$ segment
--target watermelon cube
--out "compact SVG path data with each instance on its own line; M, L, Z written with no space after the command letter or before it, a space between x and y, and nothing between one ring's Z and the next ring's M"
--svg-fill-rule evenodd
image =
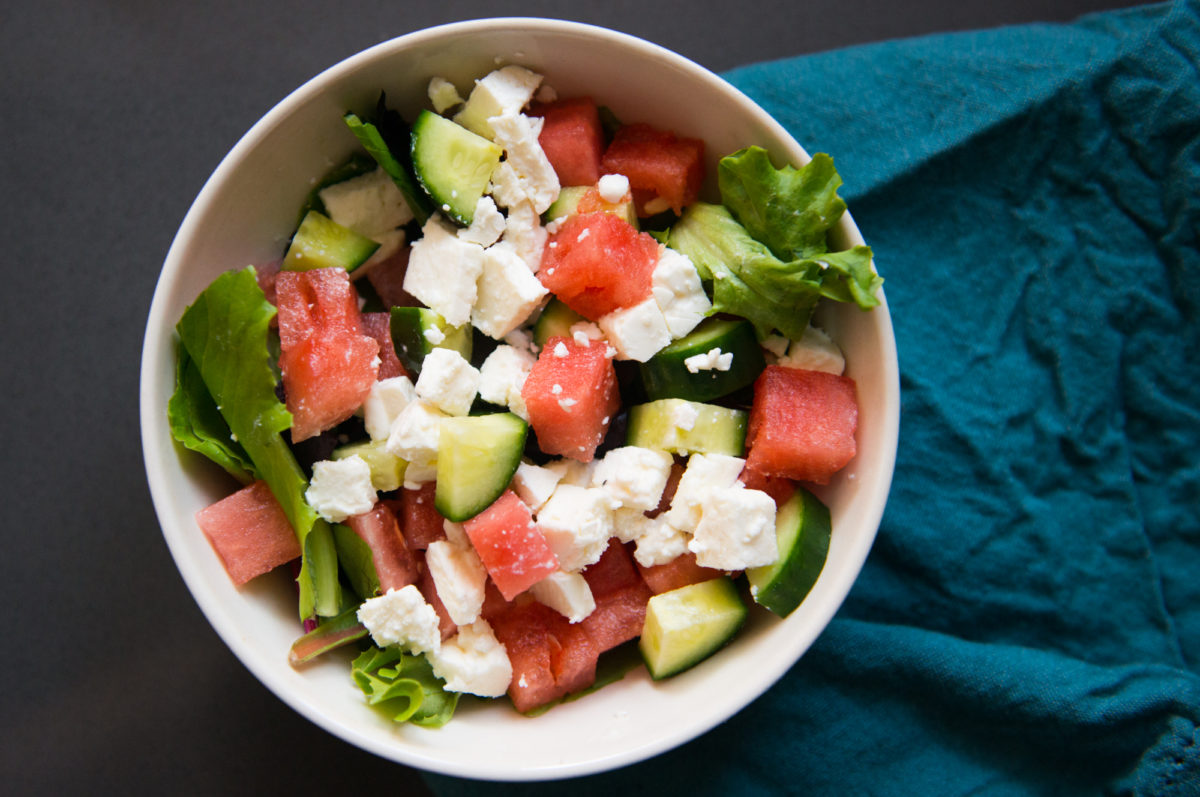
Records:
M511 600L534 584L558 569L558 561L542 533L538 528L528 507L513 491L507 490L483 512L464 522L463 528L497 588L506 600Z
M561 647L550 631L550 615L557 615L553 610L535 601L519 603L489 620L497 640L503 644L512 666L513 674L508 693L518 711L527 712L560 697L563 693L556 682L551 653Z
M601 163L603 172L623 174L629 179L639 211L639 215L652 215L668 208L677 213L697 199L705 177L704 156L704 143L698 139L677 137L674 133L657 129L645 124L629 124L618 129L603 156ZM655 200L663 207L655 207Z
M371 267L366 273L366 278L386 308L397 306L415 306L421 304L402 288L411 251L410 246L401 246L393 253Z
M850 378L829 373L778 366L768 366L754 383L754 400L748 422L746 443L749 451L745 468L750 472L825 485L856 453L855 433L858 413L855 382Z
M638 231L625 220L611 213L589 213L571 216L547 239L538 276L543 285L574 311L595 322L612 311L635 306L651 296L653 272L659 258L659 244L651 235Z
M694 553L688 551L669 562L648 567L638 564L638 568L643 579L652 592L657 595L671 590L712 579L723 575L723 571L698 565Z
M297 537L283 509L265 482L260 480L205 508L196 513L196 521L219 557L233 582L239 586L258 576L299 557L301 552Z
M445 519L437 511L434 503L436 487L435 482L425 482L417 489L404 489L400 491L400 512L398 516L402 521L401 526L403 534L409 547L414 550L425 550L431 542L446 539L444 524Z
M345 270L338 268L323 268L303 272L281 271L277 277L276 288L281 347L280 364L287 408L293 414L292 441L297 442L311 438L349 418L365 399L377 377L379 362L379 344L363 331L356 293Z
M344 523L372 550L372 557L382 594L416 583L419 572L417 562L404 540L394 513L386 504L380 502L369 512L348 517Z
M584 570L582 575L589 582L597 608L580 623L600 652L604 652L641 635L645 619L646 606L653 593L642 578L625 545L613 539L599 561Z
M398 358L390 331L390 313L378 312L362 313L363 331L378 342L379 346L379 352L380 362L377 374L377 379L382 380L398 376L408 376L408 373Z
M578 343L571 339L555 336L548 340L526 379L521 394L539 446L543 452L585 462L591 461L620 405L620 397L615 368L603 342Z
M595 185L601 175L600 163L605 147L605 138L597 105L591 97L574 97L535 106L530 115L541 116L544 121L539 142L563 186Z

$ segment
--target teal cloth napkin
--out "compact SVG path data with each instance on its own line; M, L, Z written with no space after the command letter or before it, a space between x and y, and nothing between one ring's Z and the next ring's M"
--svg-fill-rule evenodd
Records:
M728 722L675 751L618 771L564 783L499 785L428 776L438 794L790 793L820 795L1200 794L1200 245L1200 2L1181 2L1086 17L1072 25L1036 25L891 42L741 68L726 74L812 150L832 153L845 181L843 195L876 256L895 323L904 397L895 481L875 547L845 605L819 640L776 686Z

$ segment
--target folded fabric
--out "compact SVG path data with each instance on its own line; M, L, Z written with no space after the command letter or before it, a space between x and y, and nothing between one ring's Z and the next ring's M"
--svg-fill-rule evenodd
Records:
M785 125L811 151L830 152L846 182L842 193L876 256L896 328L904 399L894 487L875 547L850 597L826 632L778 684L730 721L675 751L618 771L564 783L499 785L428 776L439 794L785 793L814 794L1200 794L1200 142L1200 2L1179 2L1087 17L1072 25L1036 25L891 42L746 67L725 75Z

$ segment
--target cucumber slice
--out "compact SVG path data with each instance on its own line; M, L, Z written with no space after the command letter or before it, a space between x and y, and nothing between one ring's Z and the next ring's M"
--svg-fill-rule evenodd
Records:
M296 271L335 267L352 271L368 259L380 247L379 243L333 221L323 214L311 209L304 217L289 246L283 260L282 269Z
M752 597L758 603L779 616L786 617L803 601L820 575L827 557L831 531L830 513L827 507L807 490L797 484L795 494L777 511L776 528L779 557L774 564L746 570Z
M386 450L386 439L357 442L341 446L333 450L330 459L337 460L357 455L367 463L370 470L372 485L377 491L388 492L398 489L402 486L407 463Z
M436 347L449 348L459 352L467 361L471 359L473 344L472 327L468 324L458 327L449 326L441 315L431 309L416 307L391 307L390 330L397 357L415 382L425 356Z
M524 448L528 427L521 417L505 412L485 415L451 417L441 421L439 431L435 507L443 517L456 522L464 521L480 513L489 506L507 489L519 464Z
M663 399L630 407L626 441L628 445L657 449L677 454L714 453L740 457L744 452L748 415L745 411L680 399Z
M561 188L558 198L552 203L542 216L543 222L550 222L576 215L579 203L583 196L593 187L587 186L567 186ZM635 207L633 201L629 201L612 204L605 203L604 212L612 213L623 219L636 229L639 225Z
M587 320L557 298L552 298L538 317L533 327L533 338L538 347L544 347L549 339L556 336L570 337L570 328L573 324Z
M731 579L725 575L717 578L683 587L653 596L647 604L645 621L639 647L652 679L658 680L680 673L713 654L730 640L744 623L748 611Z
M412 158L414 170L419 181L436 205L447 215L463 226L471 224L476 205L488 187L492 172L498 164L503 151L501 147L454 122L428 110L423 110L412 126Z
M746 320L711 317L703 321L690 333L665 347L639 368L647 396L652 399L679 398L703 402L726 395L753 383L765 366L765 360L751 324ZM734 355L728 370L713 369L690 371L685 363L688 358L706 353L714 349Z

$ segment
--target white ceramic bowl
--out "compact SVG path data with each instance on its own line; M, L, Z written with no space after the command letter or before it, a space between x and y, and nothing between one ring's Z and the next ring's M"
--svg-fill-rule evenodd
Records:
M872 545L890 486L898 434L899 386L893 333L886 304L869 313L838 305L822 320L842 346L861 401L857 457L823 494L835 521L827 566L806 602L785 621L756 609L738 640L709 660L674 679L653 684L641 668L586 698L562 705L533 720L515 713L507 703L464 700L454 720L439 730L392 724L367 707L348 674L348 656L335 654L302 670L288 666L286 652L298 633L294 596L283 573L268 575L240 590L234 587L192 518L195 512L230 490L225 476L172 442L164 411L173 388L174 326L184 309L220 271L278 257L312 181L348 156L357 144L340 119L346 109L369 111L381 90L410 119L425 103L428 80L440 74L464 90L500 63L519 63L542 73L562 97L589 92L627 121L643 121L707 141L710 199L716 158L749 144L764 145L778 162L804 163L808 157L800 145L756 104L706 69L656 45L620 33L580 24L538 19L496 19L460 23L419 31L375 46L322 72L274 107L241 139L212 175L189 211L167 256L151 308L144 344L140 392L144 455L151 492L166 541L186 583L213 627L255 676L302 715L341 738L388 759L435 772L493 780L537 780L582 775L634 763L686 742L733 715L775 683L809 647L842 604ZM848 213L834 233L839 249L863 241Z

